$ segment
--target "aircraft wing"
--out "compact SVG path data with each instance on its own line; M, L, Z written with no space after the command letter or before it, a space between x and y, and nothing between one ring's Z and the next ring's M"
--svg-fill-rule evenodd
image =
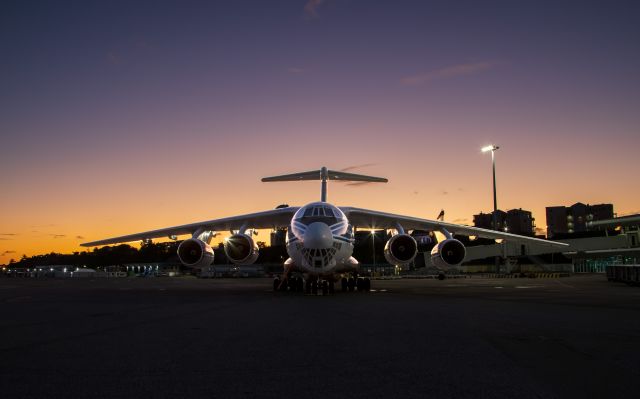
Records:
M526 243L531 243L560 248L567 247L568 244L503 232L455 224L438 221L394 214L352 207L340 207L354 227L368 228L395 229L398 222L405 230L419 229L424 230L436 230L443 228L453 234L459 234L469 236L474 236L491 239L501 239Z
M249 228L261 229L285 227L289 225L293 216L300 207L289 207L272 210L218 219L159 229L85 243L80 245L87 247L129 242L155 238L174 236L188 234L192 234L200 229L214 231L227 231L240 229L243 225Z

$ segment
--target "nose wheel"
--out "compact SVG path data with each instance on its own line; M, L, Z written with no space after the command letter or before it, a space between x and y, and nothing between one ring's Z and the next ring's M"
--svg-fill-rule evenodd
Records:
M308 295L320 295L324 296L335 293L334 281L314 279L316 280L307 280L305 287L305 293Z
M320 295L325 296L335 294L335 282L331 280L319 279L304 279L300 276L288 276L285 280L277 276L273 281L273 288L274 292L291 292L296 293L303 292L307 295ZM342 277L340 280L340 290L343 292L369 292L371 289L371 280L367 277Z

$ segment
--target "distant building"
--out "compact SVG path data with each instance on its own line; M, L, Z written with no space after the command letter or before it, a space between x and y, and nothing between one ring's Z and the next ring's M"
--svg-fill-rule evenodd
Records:
M493 223L493 213L481 213L473 216L473 222L475 227L483 228L491 230L504 230L506 223L507 213L498 209L496 212L496 218L497 228L494 228Z
M534 219L531 212L520 209L513 209L506 212L497 209L496 215L497 229L502 231L506 231L515 234L529 236L533 236L535 231ZM493 230L493 213L481 213L473 216L474 227L478 227Z
M560 206L546 207L547 237L551 238L558 235L578 233L584 232L588 230L588 223L595 221L614 218L613 204L604 204L590 205L579 202L569 207Z
M535 220L532 216L532 212L524 210L520 208L509 210L507 213L506 223L508 228L508 232L521 235L527 236L531 236L535 235Z

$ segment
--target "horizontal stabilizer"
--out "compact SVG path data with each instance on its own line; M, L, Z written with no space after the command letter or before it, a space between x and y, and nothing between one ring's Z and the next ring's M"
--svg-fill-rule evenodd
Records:
M277 176L267 177L261 179L262 182L268 182L291 181L314 180L321 180L321 174L319 170L315 171L296 173L290 174Z
M262 182L296 181L311 180L333 180L350 181L373 182L380 182L384 183L388 182L388 179L384 178L363 175L330 170L323 168L322 169L313 171L303 172L277 176L262 178Z

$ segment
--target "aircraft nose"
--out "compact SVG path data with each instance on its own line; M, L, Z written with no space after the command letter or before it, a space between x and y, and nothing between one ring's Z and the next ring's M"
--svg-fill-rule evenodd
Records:
M305 233L303 242L305 247L311 249L324 249L332 247L333 243L333 237L332 232L330 228L327 224L320 222L315 222L310 224L307 228Z

